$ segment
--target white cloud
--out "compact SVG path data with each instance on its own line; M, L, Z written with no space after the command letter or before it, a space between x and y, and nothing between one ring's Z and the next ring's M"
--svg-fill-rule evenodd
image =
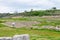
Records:
M0 13L6 13L14 11L13 10L13 9L10 8L6 6L2 6L1 4L0 9Z
M34 5L39 6L37 5L47 6L45 7L49 6L50 7L55 6L54 3L51 2L47 0L40 0L33 2L29 5Z
M37 10L42 9L48 9L55 6L59 8L60 8L59 4L56 3L60 3L60 0L0 0L0 12L9 12L17 10L21 11L22 9L22 11L27 10L33 9ZM19 8L20 8L20 9L19 10Z
M20 3L25 3L29 5L37 5L35 6L39 5L43 5L46 6L50 5L54 5L55 4L48 0L12 0L14 1L10 0L9 2L13 2Z

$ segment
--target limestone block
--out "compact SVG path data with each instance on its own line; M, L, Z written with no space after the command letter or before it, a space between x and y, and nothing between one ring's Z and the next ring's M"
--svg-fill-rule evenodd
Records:
M0 40L12 40L12 37L0 37Z
M22 35L17 35L13 36L13 40L29 40L29 35L28 34L24 34Z

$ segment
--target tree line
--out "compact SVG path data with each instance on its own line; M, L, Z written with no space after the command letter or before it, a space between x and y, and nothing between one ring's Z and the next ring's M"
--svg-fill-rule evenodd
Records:
M52 9L46 10L35 10L35 12L32 8L30 12L29 10L29 12L25 10L25 11L21 13L15 12L11 14L9 13L0 13L0 19L1 17L14 16L50 16L54 15L52 16L57 15L56 13L57 11L59 16L60 9L59 11L56 7L52 7Z

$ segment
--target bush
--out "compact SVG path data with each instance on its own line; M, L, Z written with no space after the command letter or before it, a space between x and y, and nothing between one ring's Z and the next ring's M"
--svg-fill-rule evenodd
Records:
M1 21L0 19L0 23L4 23L6 21Z

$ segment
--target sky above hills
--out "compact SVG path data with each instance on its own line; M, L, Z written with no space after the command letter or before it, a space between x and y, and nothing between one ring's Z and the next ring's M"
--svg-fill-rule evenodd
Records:
M45 9L49 9L53 7L57 7L59 10L60 6L60 0L0 0L0 12L2 13L6 12L4 13L8 12L12 12L16 11L21 12L26 10L29 11L31 9L38 10Z

